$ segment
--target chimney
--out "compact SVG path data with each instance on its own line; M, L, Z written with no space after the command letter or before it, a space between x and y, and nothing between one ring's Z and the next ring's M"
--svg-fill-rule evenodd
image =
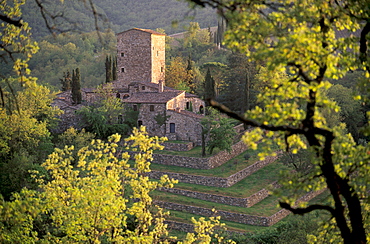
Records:
M158 92L163 92L164 90L164 81L163 80L159 80L159 87Z

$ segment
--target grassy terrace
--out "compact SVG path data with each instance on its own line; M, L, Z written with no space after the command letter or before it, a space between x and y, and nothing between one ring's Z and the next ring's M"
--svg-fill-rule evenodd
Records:
M256 226L243 224L238 223L224 220L223 221L221 217L221 223L225 223L227 230L239 232L254 232L264 230L269 227ZM170 216L165 219L184 223L192 224L191 219L191 217L193 217L198 220L198 219L203 216L193 214L191 213L187 213L179 211L175 211L171 210L170 212Z
M175 188L200 192L214 194L243 198L248 197L266 187L270 184L278 179L279 171L282 170L287 169L287 167L279 163L273 163L268 165L254 173L232 186L227 188L222 188L207 186L185 183L179 183L175 185Z
M221 217L221 222L226 224L227 229L231 231L242 232L256 232L265 230L269 228L274 228L275 225L270 227L255 226L251 225L243 224L238 223L224 220ZM192 213L188 213L177 211L170 210L170 216L166 219L180 222L187 223L191 224L191 217L198 219L203 216L196 215ZM328 197L328 193L324 192L309 202L312 204L317 203L321 203L326 202ZM325 218L329 218L326 211L320 211L320 216L317 215L317 212L310 213L311 217L317 220L324 220ZM302 216L289 214L290 215L280 221L281 222L288 221L294 218L303 218Z
M258 203L249 208L247 208L225 205L221 204L187 197L170 193L166 193L157 191L153 195L153 199L168 202L172 202L180 204L189 205L206 208L220 210L257 216L270 216L276 212L280 209L277 205L279 200L274 196L270 196Z
M189 174L196 175L206 176L221 177L227 177L251 165L260 159L257 157L258 151L253 150L248 148L247 150L220 166L212 169L195 169L169 165L164 165L153 163L151 164L150 168L153 170L169 172ZM244 155L247 153L252 156L247 160L245 160ZM178 153L173 155L179 155ZM158 151L161 152L163 151Z

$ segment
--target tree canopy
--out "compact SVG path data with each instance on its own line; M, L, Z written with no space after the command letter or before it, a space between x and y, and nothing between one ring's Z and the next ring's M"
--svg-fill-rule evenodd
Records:
M320 110L326 108L336 110L340 108L325 95L325 91L331 87L329 80L343 77L348 72L360 69L365 84L369 84L370 64L368 46L370 27L370 11L368 1L321 1L313 0L257 1L234 1L198 0L194 2L202 6L210 6L216 8L227 20L228 28L225 34L225 42L229 48L242 51L253 61L263 61L270 76L270 83L257 98L263 107L256 107L247 113L246 117L238 115L215 102L211 101L214 106L249 125L258 127L244 136L243 140L252 147L257 147L257 141L262 140L270 144L275 141L283 150L295 153L310 146L315 152L314 169L302 178L287 177L286 185L292 189L315 190L327 187L331 195L330 205L318 204L295 208L291 201L282 201L281 206L297 214L302 214L319 209L326 210L333 216L333 220L325 225L320 235L310 238L319 242L329 242L321 239L330 236L330 242L337 241L347 243L366 243L370 235L366 231L369 220L366 213L369 207L367 199L369 180L367 173L369 169L369 146L357 145L351 136L344 133L343 126L328 127ZM283 72L287 75L287 79L275 79L273 73ZM358 95L353 98L362 99ZM335 229L341 234L336 235Z

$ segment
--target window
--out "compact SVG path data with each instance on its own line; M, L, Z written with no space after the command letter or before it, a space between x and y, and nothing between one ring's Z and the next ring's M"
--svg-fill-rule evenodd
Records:
M122 73L126 71L125 70L124 68L121 68L121 71Z
M137 125L138 123L138 127L139 127L143 125L143 122L140 120L138 120Z
M175 123L170 123L170 133L175 133Z
M133 111L138 111L138 108L136 104L134 104L133 107Z
M125 56L124 53L121 53L121 57L124 57Z
M145 90L145 86L142 86L142 90Z
M159 51L157 51L157 56L159 56Z
M154 105L150 105L150 111L154 111Z
M164 67L161 67L161 71L162 73L164 69L162 68Z
M186 110L189 110L190 108L190 102L186 102Z
M201 105L199 108L199 111L202 115L204 112L204 107Z

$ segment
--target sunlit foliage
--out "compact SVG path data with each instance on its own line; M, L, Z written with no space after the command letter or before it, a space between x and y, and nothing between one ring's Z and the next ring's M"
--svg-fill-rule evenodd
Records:
M324 116L324 111L339 111L338 105L326 96L326 91L332 86L329 81L344 77L349 71L362 70L363 84L369 84L370 63L368 49L368 34L370 30L370 11L368 1L319 1L315 0L251 1L232 1L200 0L195 2L203 6L209 5L216 8L228 21L228 29L225 34L225 42L229 48L245 53L251 61L263 61L267 71L264 80L269 82L257 99L259 106L246 113L246 117L240 117L214 102L213 105L248 124L258 128L245 134L243 140L253 148L257 148L259 141L264 141L266 150L260 154L262 158L268 154L270 146L275 143L284 150L296 153L303 149L310 148L315 156L313 160L314 166L310 174L304 176L288 174L284 177L284 185L298 194L300 192L328 188L332 199L326 204L294 206L294 199L282 199L281 206L297 214L302 214L318 209L327 210L334 218L327 222L316 239L312 237L313 242L326 243L340 242L349 243L365 243L370 240L367 226L369 221L367 212L369 179L367 175L370 165L369 144L357 145L349 134L345 133L344 124L329 127ZM362 100L361 95L354 95L352 99ZM279 74L285 74L283 78Z

